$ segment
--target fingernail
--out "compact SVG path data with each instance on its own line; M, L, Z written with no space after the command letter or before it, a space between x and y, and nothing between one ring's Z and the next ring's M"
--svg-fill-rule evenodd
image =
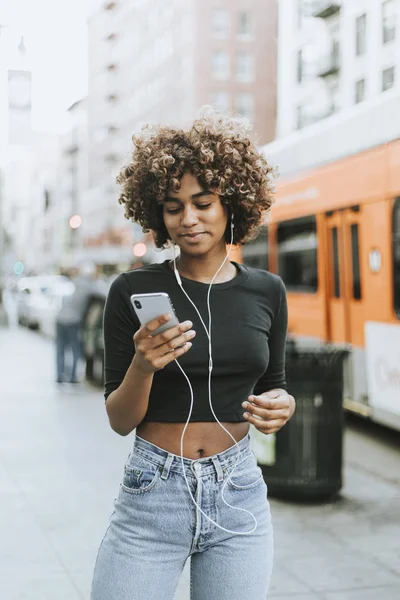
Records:
M192 343L190 342L186 342L186 346L189 348L192 347Z
M247 408L248 404L248 403L244 401L242 404L242 406L243 408Z
M193 323L189 320L184 322L184 326L189 327L191 328L193 325Z
M165 314L164 316L164 320L167 321L169 321L171 317L169 314Z
M244 414L243 412L243 417L246 418L250 415L246 412Z

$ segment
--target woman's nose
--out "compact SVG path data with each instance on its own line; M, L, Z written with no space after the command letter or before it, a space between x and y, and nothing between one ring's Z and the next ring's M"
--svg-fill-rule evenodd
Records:
M182 226L189 228L197 224L198 221L197 212L191 209L185 209L182 215Z

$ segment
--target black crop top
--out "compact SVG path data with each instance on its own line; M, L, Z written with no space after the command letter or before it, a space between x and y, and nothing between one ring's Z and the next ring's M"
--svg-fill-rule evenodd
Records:
M234 263L239 273L231 281L212 285L210 300L212 319L212 353L214 366L212 376L212 404L218 419L225 422L244 422L242 403L252 393L258 394L276 388L285 388L285 344L287 328L287 308L285 288L278 276L265 271ZM191 421L215 421L209 406L208 389L208 339L196 312L178 285L169 264L165 263L153 264L119 275L112 284L107 299L104 316L105 363L105 397L119 387L134 356L133 336L140 326L130 301L130 296L135 293L167 292L172 300L179 321L191 320L196 333L192 348L178 360L191 381L194 393L194 405ZM190 406L190 391L186 380L174 361L154 375L145 421L158 422L186 422ZM207 296L209 285L181 277L184 288L197 307L206 325L208 325Z

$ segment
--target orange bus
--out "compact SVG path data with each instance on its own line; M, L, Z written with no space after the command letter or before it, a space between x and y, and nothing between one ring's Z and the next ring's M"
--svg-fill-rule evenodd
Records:
M400 431L400 139L352 155L284 179L278 185L275 203L258 238L242 248L243 263L277 272L286 284L289 306L289 335L300 346L328 344L349 349L350 353L345 365L344 407Z

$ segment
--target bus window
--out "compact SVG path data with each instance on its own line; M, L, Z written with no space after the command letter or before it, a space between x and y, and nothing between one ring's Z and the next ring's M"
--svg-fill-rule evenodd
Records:
M262 226L256 238L244 244L242 251L243 263L249 266L265 270L268 270L269 263L268 256L268 227Z
M357 300L361 300L361 281L360 270L359 247L359 231L358 224L351 224L351 235L352 257L353 284L353 298Z
M392 233L393 253L393 279L394 301L394 310L397 316L400 318L400 198L397 198L394 204L393 213L393 229Z
M314 216L284 222L278 225L278 267L279 273L289 291L312 293L316 292L318 283L317 268L317 244L316 221Z
M340 279L339 266L338 243L338 228L333 226L332 230L332 258L333 258L332 262L333 266L334 296L336 298L340 298Z

